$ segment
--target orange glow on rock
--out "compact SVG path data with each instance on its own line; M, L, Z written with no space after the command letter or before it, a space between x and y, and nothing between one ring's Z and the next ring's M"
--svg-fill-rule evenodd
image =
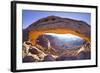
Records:
M58 28L60 29L56 28L58 29L49 29L41 30L29 31L28 36L29 40L31 41L33 45L35 45L35 41L38 37L39 36L45 33L50 33L63 34L67 34L68 33L76 35L88 41L89 42L90 42L90 38L85 36L86 35L84 35L80 33L75 32L75 30L66 29Z

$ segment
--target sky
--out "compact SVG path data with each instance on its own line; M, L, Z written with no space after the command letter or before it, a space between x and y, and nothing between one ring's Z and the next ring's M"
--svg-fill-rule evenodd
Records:
M27 28L28 26L34 22L35 22L40 19L48 16L53 16L51 15L56 16L58 16L64 18L69 18L77 20L80 20L85 22L89 24L90 26L91 18L91 14L89 13L84 13L80 12L82 13L76 12L62 12L48 11L43 11L29 10L23 10L22 13L22 21L23 29Z

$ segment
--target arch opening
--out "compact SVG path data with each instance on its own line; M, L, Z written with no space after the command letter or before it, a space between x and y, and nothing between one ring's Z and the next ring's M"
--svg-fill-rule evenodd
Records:
M83 34L79 33L74 30L68 29L64 29L60 28L58 29L51 29L41 30L33 31L29 31L28 36L28 40L30 40L34 46L35 44L35 40L41 35L45 34L46 33L59 34L64 34L62 35L66 34L70 34L78 36L88 42L92 42L90 40L91 38L86 36Z

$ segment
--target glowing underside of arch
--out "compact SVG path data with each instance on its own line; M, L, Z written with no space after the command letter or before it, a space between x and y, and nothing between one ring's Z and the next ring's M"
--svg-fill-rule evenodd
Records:
M90 37L87 37L83 34L78 33L73 30L69 29L64 29L59 28L55 29L49 29L41 30L29 31L28 36L28 40L30 40L34 46L35 42L35 40L41 35L47 33L61 34L72 34L80 37L89 42L90 42Z

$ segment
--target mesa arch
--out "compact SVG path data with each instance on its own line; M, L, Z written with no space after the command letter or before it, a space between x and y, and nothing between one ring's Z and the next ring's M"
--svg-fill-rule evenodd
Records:
M23 40L30 40L34 46L35 42L35 41L38 37L39 36L45 33L52 33L63 34L67 34L68 33L76 35L83 38L85 40L89 42L91 42L91 29L90 25L89 25L85 22L77 20L75 20L67 18L63 18L55 16L49 16L45 18L43 18L33 23L28 27L24 30L23 31Z

